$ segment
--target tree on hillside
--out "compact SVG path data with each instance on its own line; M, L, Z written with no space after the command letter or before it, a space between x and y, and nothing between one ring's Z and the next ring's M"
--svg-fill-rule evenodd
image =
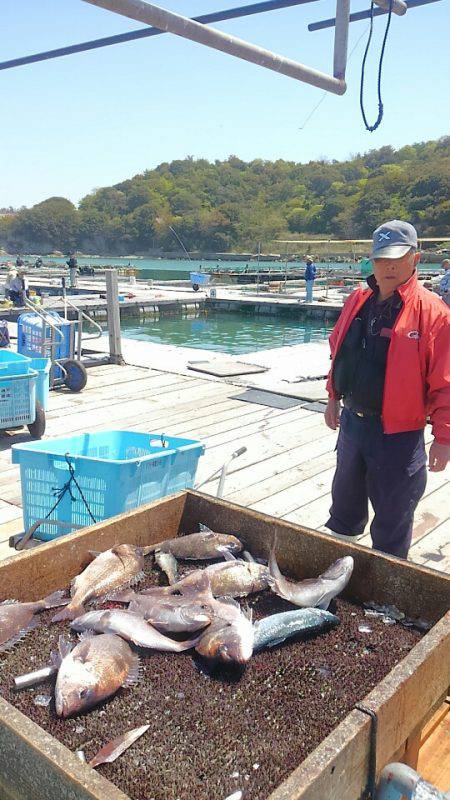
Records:
M338 162L324 159L303 164L279 159L273 162L257 158L247 163L234 154L224 161L188 158L167 162L113 186L97 189L82 199L78 210L65 198L52 198L29 209L21 210L11 217L0 217L0 245L23 250L61 249L65 251L75 246L85 251L109 254L146 253L158 248L168 251L181 250L170 228L175 229L188 249L205 251L256 250L259 241L265 249L273 249L273 240L295 234L350 238L369 237L375 227L387 218L404 217L416 224L421 235L446 235L450 227L448 199L450 192L450 136L438 140L408 145L397 150L387 146Z

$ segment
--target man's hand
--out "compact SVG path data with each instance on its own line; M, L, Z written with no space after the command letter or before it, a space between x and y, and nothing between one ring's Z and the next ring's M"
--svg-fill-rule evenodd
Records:
M445 444L441 444L434 440L431 446L429 456L429 470L432 472L438 472L443 471L450 460L450 445Z
M340 401L330 398L327 405L325 413L325 423L330 429L335 430L339 427L340 421Z

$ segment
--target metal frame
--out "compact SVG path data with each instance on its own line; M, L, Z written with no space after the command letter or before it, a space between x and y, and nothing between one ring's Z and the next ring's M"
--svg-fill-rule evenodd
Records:
M230 35L211 27L141 0L82 0L90 4L155 27L255 64L338 95L344 94L346 90L345 75L346 55L349 17L348 10L349 0L336 0L336 13L339 23L335 40L335 68L339 73L339 77L329 75Z
M308 31L312 32L325 29L336 26L336 18L330 18L319 22L308 24ZM439 0L407 0L404 4L407 10L408 10L441 1ZM370 18L371 14L370 10L361 11L350 14L349 21L350 23ZM386 9L386 0L378 0L377 4L381 7L374 9L373 15L374 17L389 13L389 4ZM396 11L393 5L392 11L395 13L405 13L405 11Z
M42 61L74 54L113 45L160 35L166 32L154 27L146 27L134 31L84 42L9 60L0 63L0 71ZM317 0L262 0L264 1L197 16L192 19L200 23L208 23L229 20L306 4Z

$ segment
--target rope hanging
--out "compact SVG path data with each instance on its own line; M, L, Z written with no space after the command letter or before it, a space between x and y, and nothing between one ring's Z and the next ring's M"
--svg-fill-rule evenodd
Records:
M68 466L70 476L68 481L60 488L56 487L52 487L53 496L57 498L55 503L45 517L41 524L51 516L68 491L72 502L76 502L79 498L75 496L72 490L72 482L76 487L80 495L82 501L93 523L97 522L90 509L86 499L80 486L76 479L74 468L69 459L69 454L65 453L65 459Z
M374 0L371 0L370 15L370 26L368 39L365 50L362 63L360 89L360 107L363 120L367 131L372 132L378 128L383 118L384 111L381 93L381 80L382 68L386 44L392 17L392 0L390 0L388 17L380 55L378 70L377 90L378 94L378 115L374 125L369 125L366 117L364 105L364 87L365 69L366 61L370 46L373 32L374 6Z

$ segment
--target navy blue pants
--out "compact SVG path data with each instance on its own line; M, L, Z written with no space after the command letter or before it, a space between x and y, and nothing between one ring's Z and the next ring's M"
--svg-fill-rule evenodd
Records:
M337 448L337 466L332 485L332 506L326 527L342 535L358 535L363 533L368 520L368 502L370 498L375 514L370 530L374 549L405 558L411 542L414 512L425 490L427 476L425 447L423 430L411 431L395 434L384 434L380 417L361 417L346 409L342 410Z

